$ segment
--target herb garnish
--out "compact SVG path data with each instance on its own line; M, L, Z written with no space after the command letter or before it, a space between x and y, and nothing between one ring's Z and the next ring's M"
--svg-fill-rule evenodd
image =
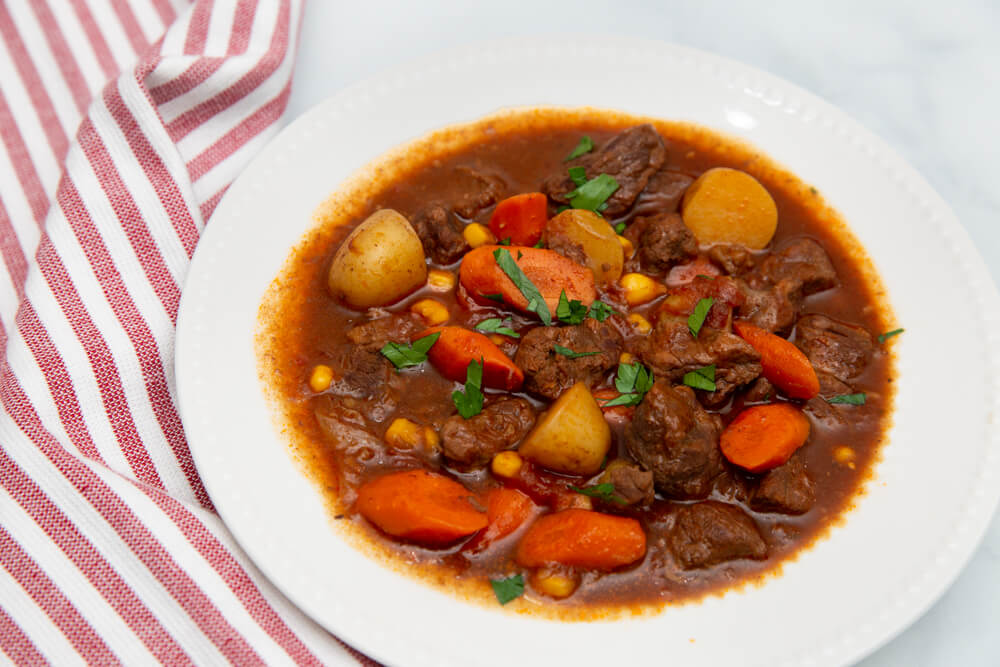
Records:
M510 246L512 241L511 237L507 237L503 239L498 241L498 245L505 246Z
M828 403L833 404L864 405L866 401L866 394L862 392L860 393L839 395L826 399Z
M452 399L459 413L464 419L468 419L480 413L483 407L484 397L481 390L483 370L483 359L479 361L471 361L468 366L464 392L456 389L452 394Z
M887 340L905 331L901 328L897 329L880 334L877 338L879 343L882 344Z
M486 333L494 333L519 339L520 335L508 326L504 326L505 319L497 317L484 320L475 325L476 330Z
M717 365L713 364L687 373L683 376L683 384L693 388L711 392L716 391L715 374Z
M523 575L518 574L508 578L495 580L491 578L490 582L497 599L501 605L505 605L523 594L524 590L524 580Z
M569 167L568 172L570 178L577 187L584 185L587 181L585 168L581 166Z
M617 181L609 175L603 173L580 185L566 195L572 208L589 210L596 212L605 209L606 200L620 187Z
M714 302L713 298L703 298L698 301L688 320L689 331L694 338L697 338L700 330Z
M563 323L572 325L579 324L586 318L588 310L579 300L569 300L564 289L560 295L559 301L557 305L556 314L557 318Z
M602 301L596 300L591 305L588 314L588 316L600 322L602 322L612 315L618 312Z
M621 235L623 234L626 228L626 222L619 222L613 226L614 230L615 230L616 234Z
M569 161L593 150L594 146L593 142L589 136L584 135L570 154L566 157L564 161Z
M626 406L638 405L653 385L654 379L653 373L639 362L635 362L631 364L619 364L615 383L616 389L622 394L616 398L604 403L601 407Z
M533 247L537 249L541 249L545 247L544 242L544 240L540 239L539 240Z
M594 486L581 488L571 485L567 487L576 493L621 505L628 505L627 501L618 495L617 495L615 486L611 483L602 483Z
M545 301L538 289L527 277L514 260L507 248L499 248L492 253L498 265L511 280L528 302L527 310L536 313L545 325L551 326L552 322L551 314Z
M441 333L437 332L418 339L411 344L405 344L389 342L381 348L380 352L398 369L419 365L427 360L427 353L440 337Z
M601 354L601 351L576 352L570 349L554 343L553 350L557 353L572 359Z

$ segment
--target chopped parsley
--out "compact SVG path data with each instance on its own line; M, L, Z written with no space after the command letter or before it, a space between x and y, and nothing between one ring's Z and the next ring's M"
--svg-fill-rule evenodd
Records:
M554 343L553 350L557 353L572 359L601 354L601 351L576 352L570 349Z
M587 181L585 170L585 168L580 166L576 166L568 168L568 174L574 185L578 187L584 185Z
M505 302L502 294L498 293L494 293L490 294L486 294L482 296L487 299L503 304Z
M486 333L494 333L519 339L520 335L508 326L504 326L505 319L497 317L484 320L475 325L476 330Z
M611 483L602 483L594 486L581 488L571 485L568 486L569 489L580 494L605 501L621 505L628 505L627 501L617 495L615 486Z
M614 230L615 230L616 234L621 235L623 234L626 228L626 222L619 222L613 226Z
M594 146L593 142L589 136L584 135L570 154L566 157L564 161L568 161L576 158L593 150Z
M621 395L603 404L602 407L625 406L631 406L638 405L642 400L644 396L653 386L654 378L653 373L637 361L631 364L620 363L614 385Z
M609 175L603 173L580 185L566 195L572 208L589 210L595 212L605 210L607 200L619 187L617 181Z
M499 248L492 253L498 265L511 280L528 302L527 310L536 313L545 325L551 326L552 322L551 314L545 301L538 289L528 278L514 260L507 248Z
M427 353L440 337L441 333L437 332L418 339L411 344L405 344L389 342L381 348L380 352L398 369L419 365L427 360Z
M545 247L544 245L544 241L540 238L539 240L533 247L537 249L541 249Z
M602 322L612 315L618 312L602 301L596 300L591 305L588 314L588 316L600 322Z
M861 393L845 394L834 396L828 399L826 399L828 403L833 404L864 405L866 401L866 394L862 392Z
M703 298L698 301L688 320L689 331L694 338L697 338L700 330L714 302L713 298Z
M505 246L510 246L512 241L511 237L507 237L503 239L498 241L498 245Z
M471 361L468 366L464 392L456 389L452 394L452 399L459 413L464 419L468 419L480 413L483 407L484 397L481 390L482 385L483 365L483 360L477 361Z
M579 324L586 318L588 311L587 307L583 305L581 301L577 300L569 300L564 289L560 295L559 301L557 305L556 315L560 322L572 325Z
M505 605L523 594L524 590L524 580L523 575L519 574L503 579L491 579L490 582L498 601L501 605Z
M693 388L711 392L716 391L715 375L716 369L715 363L687 373L683 376L683 384Z
M878 336L878 342L881 344L885 343L887 340L904 332L904 328L899 328L894 330L883 333Z

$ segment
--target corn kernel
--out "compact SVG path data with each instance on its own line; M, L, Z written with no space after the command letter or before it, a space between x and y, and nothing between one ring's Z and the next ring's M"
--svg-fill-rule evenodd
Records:
M506 450L498 453L493 457L491 465L492 472L497 476L507 478L514 477L519 471L523 463L522 457L516 451L510 450Z
M499 334L490 334L488 337L491 341L498 346L502 345L506 342L507 338Z
M314 367L310 375L309 381L309 385L312 390L317 393L322 392L328 389L333 379L333 370L328 366L320 364Z
M446 306L433 299L422 299L413 303L410 307L410 311L418 315L430 326L436 326L444 323L448 321L450 314Z
M639 334L646 335L651 331L652 327L651 323L643 316L637 313L633 313L628 316L628 319L633 325Z
M387 444L394 449L412 449L422 446L425 435L423 427L406 418L398 418L394 420L386 431L384 438Z
M430 288L439 291L448 291L454 288L456 284L456 277L454 273L447 270L433 269L428 272L428 279L427 283Z
M424 442L424 448L427 453L432 454L440 450L441 444L441 440L439 434L434 429L429 426L425 426L423 430Z
M620 284L624 291L626 301L630 306L634 306L643 304L653 300L666 292L666 287L645 275L637 273L629 273L622 276L620 280Z
M558 599L566 598L574 592L578 585L578 581L573 577L558 573L549 571L541 571L534 579L534 587L540 592L550 597Z
M627 238L618 234L617 238L623 249L624 256L625 260L631 258L634 253L634 246L632 242Z
M623 364L627 365L631 364L635 361L635 357L630 353L626 352L622 352L619 357L619 364Z
M833 457L836 462L843 465L852 465L855 458L855 451L851 448L847 446L837 446L833 452Z
M490 230L482 224L476 223L470 223L463 229L463 235L466 241L473 249L484 245L495 243L496 239Z

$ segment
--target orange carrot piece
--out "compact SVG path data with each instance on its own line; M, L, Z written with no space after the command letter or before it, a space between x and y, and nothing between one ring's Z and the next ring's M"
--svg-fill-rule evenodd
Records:
M537 288L554 316L561 292L565 290L568 300L578 300L589 306L597 297L593 274L589 269L551 250L527 247L487 245L475 249L467 253L462 260L459 276L461 284L476 302L486 305L497 305L487 295L499 295L505 304L527 313L528 301L518 288L497 263L493 253L499 248L506 249L526 276Z
M610 425L624 426L632 421L635 411L634 407L621 405L608 407L604 407L604 404L621 396L621 393L614 389L608 388L593 391L593 396L597 400L606 420Z
M540 240L547 221L547 197L542 193L535 192L516 195L503 200L498 203L489 221L489 227L498 240L510 239L513 246L532 246Z
M484 363L482 386L509 391L517 391L522 385L524 378L523 373L503 351L484 334L456 326L440 326L424 330L417 338L424 337L436 333L442 334L428 352L427 356L431 363L448 379L459 382L465 382L469 363L473 361Z
M810 431L810 421L799 409L788 403L777 403L750 407L741 412L724 430L720 439L720 448L724 456L732 463L754 473L762 472L778 466L786 462L796 450L807 441Z
M473 494L459 483L443 475L423 470L412 470L388 474L363 484L359 489L356 507L365 518L389 535L428 545L444 545L483 529L487 524L487 515L472 505Z
M760 353L764 377L791 398L808 400L817 396L820 390L819 380L812 365L804 353L793 344L785 339L743 321L734 321L733 326L736 333Z
M646 551L646 537L640 524L635 519L610 515L582 509L568 509L540 517L529 528L518 545L515 557L518 563L526 567L535 567L555 563L573 567L602 570L610 570L633 563L643 558Z

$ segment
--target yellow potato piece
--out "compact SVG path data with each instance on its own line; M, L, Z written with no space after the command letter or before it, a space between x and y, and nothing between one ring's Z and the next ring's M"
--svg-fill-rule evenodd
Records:
M575 260L585 259L585 264L593 273L597 283L613 283L622 275L624 259L624 249L615 231L605 219L591 211L579 209L568 209L549 220L546 225L546 238L550 248L560 252L562 246L574 246L580 251L581 257L575 253L569 257Z
M585 384L577 383L562 394L538 420L535 427L522 442L518 449L521 456L554 471L574 474L589 475L598 471L611 445L611 431L598 404Z
M687 190L682 201L682 219L701 244L725 243L730 244L740 244L753 249L762 249L769 243L774 234L777 224L777 209L774 200L765 188L752 176L742 171L728 168L713 168L703 173Z
M361 309L392 304L424 285L427 279L427 270L424 252L420 239L405 217L392 209L382 209L374 213L364 221L344 240L334 257L328 273L328 286L332 294L350 306Z

